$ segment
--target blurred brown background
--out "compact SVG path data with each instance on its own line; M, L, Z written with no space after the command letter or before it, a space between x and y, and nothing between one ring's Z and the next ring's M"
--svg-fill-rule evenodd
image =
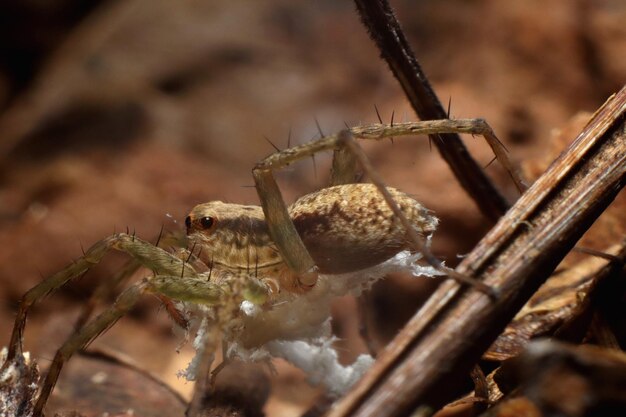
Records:
M264 136L283 148L291 131L293 144L317 137L316 118L326 134L341 129L343 125L376 122L375 104L386 122L394 111L396 121L416 120L411 108L369 39L350 1L167 1L163 0L79 1L8 0L0 5L0 172L0 336L6 345L18 297L42 278L62 268L95 241L127 227L146 239L155 239L162 224L175 231L191 206L211 199L257 204L250 173L252 164L273 151ZM540 1L460 0L392 1L417 56L444 104L450 100L452 118L485 117L518 163L544 158L553 149L550 136L580 110L593 111L626 82L626 3L619 0ZM475 244L489 226L457 184L425 137L366 145L368 153L389 184L413 194L443 220L434 241L434 251L452 265ZM121 350L187 394L192 386L176 380L175 371L185 366L190 352L174 353L179 338L172 336L170 321L154 300L148 300L94 344ZM95 284L110 277L123 262L123 256L112 255L99 267L34 310L27 328L26 347L45 368ZM392 276L369 296L369 317L377 344L382 346L412 313L436 283ZM305 384L300 373L279 362L267 415L298 415L314 401L317 392ZM289 201L325 185L328 177L329 155L318 156L315 170L308 160L280 173L279 177ZM365 350L358 338L354 302L346 300L337 310L336 328L344 361ZM491 160L490 151L480 138L465 139L475 158L485 165ZM513 186L495 165L487 169L512 200L517 197Z

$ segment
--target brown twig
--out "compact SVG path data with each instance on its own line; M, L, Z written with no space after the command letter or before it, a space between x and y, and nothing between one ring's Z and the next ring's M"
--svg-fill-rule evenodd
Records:
M500 296L496 301L479 292L450 281L444 282L429 300L380 356L373 368L331 413L331 417L372 415L383 416L407 415L419 405L442 406L456 395L455 384L459 385L482 354L532 294L550 274L584 232L611 202L626 182L626 86L599 109L581 134L520 199L457 268L457 272L483 279L485 283L499 290Z
M387 63L404 90L406 95L417 114L422 120L431 120L448 119L447 114L434 92L413 53L391 8L386 0L355 0L361 18L369 33L381 52L381 56ZM495 221L508 209L509 205L481 168L471 156L457 134L437 134L430 137L462 186L474 200L485 216Z

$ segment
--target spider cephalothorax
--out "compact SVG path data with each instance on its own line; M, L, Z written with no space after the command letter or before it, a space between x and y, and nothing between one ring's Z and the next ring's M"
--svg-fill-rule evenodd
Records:
M381 263L410 246L403 227L373 184L346 184L322 189L302 197L289 207L289 214L300 237L315 263L318 272L324 274L339 274L367 268ZM262 280L277 281L281 289L291 292L300 292L309 288L300 284L298 277L286 264L272 239L261 207L232 204L216 201L195 206L185 220L192 251L207 266L236 275L254 276ZM388 189L406 217L421 235L430 235L435 229L438 220L414 199L406 194L392 188Z

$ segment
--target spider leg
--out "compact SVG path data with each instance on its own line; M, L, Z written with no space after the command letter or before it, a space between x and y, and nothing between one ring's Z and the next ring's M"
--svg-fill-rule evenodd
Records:
M105 311L96 318L81 328L70 337L61 347L56 353L44 381L33 412L33 417L40 417L51 393L57 381L64 364L76 351L82 349L99 335L112 326L116 321L130 310L147 288L145 280L124 290L118 297L112 307Z
M200 350L198 350L199 360L196 372L196 379L191 400L186 411L186 417L197 417L202 415L204 398L205 399L208 392L213 388L211 382L213 377L210 369L215 359L215 352L217 348L220 335L215 331L220 329L218 324L214 322L207 330L203 337Z
M227 366L231 359L228 356L228 344L223 341L222 344L222 362L215 367L211 372L210 377L210 385L213 390L216 382L217 375Z
M193 394L186 413L187 417L198 417L206 414L203 406L208 394L214 390L215 379L219 373L228 363L228 346L226 334L230 333L234 319L238 316L241 309L241 304L244 299L261 304L263 304L270 291L268 287L258 280L252 277L232 277L222 284L222 293L213 310L213 318L205 317L206 325L200 344L200 348L197 353L199 359L196 370L196 382L194 387ZM219 346L220 338L222 343L222 362L210 373L210 369L215 359L215 353Z
M109 250L114 249L128 253L138 262L144 266L158 273L183 277L194 277L198 275L193 267L171 254L149 243L131 235L120 233L108 237L97 242L86 251L84 255L62 270L44 280L24 294L20 302L16 317L5 364L9 364L18 356L22 354L22 347L23 333L29 309L43 297L57 290L71 280L82 275L101 260Z
M373 339L368 326L368 321L370 300L371 296L367 293L362 293L357 300L357 311L359 322L359 334L362 340L365 344L370 355L374 358L376 358L378 351L374 339Z
M99 284L84 306L81 310L81 312L74 325L74 329L77 330L84 326L92 315L98 304L112 296L116 288L118 288L122 285L141 267L140 263L133 259L127 261L121 270L110 279Z
M362 149L355 141L350 131L346 130L340 133L340 138L344 143L354 154L369 177L372 182L383 196L388 205L403 225L406 231L407 235L413 243L414 249L420 252L423 256L425 261L434 268L445 273L450 277L462 283L468 284L488 295L495 298L497 296L496 290L484 283L471 277L461 274L445 266L431 251L424 237L417 233L404 214L392 196L379 175L373 168Z
M357 161L382 194L392 210L404 225L415 249L423 253L425 260L432 266L459 281L469 283L482 291L493 295L493 290L485 285L445 267L430 251L423 238L415 232L387 190L360 147L353 138L380 140L384 138L421 134L453 133L466 133L483 135L499 160L507 170L520 191L526 188L521 177L506 155L506 150L487 123L481 119L465 119L455 120L446 119L442 120L389 124L375 124L347 129L341 132L274 153L257 164L252 171L258 193L268 225L270 234L288 267L298 275L302 285L311 286L315 284L317 276L315 263L297 232L272 171L321 151L334 150L332 182L338 184L354 182Z
M343 147L334 150L333 155L331 175L331 186L337 185L348 184L358 182L358 169L357 161L352 153Z
M313 155L320 151L340 149L337 140L337 135L332 135L274 153L257 164L252 171L256 186L272 239L277 246L287 266L299 276L300 283L306 286L313 286L317 280L316 265L299 235L289 215L284 199L273 175L273 170L286 166L305 157ZM344 171L338 168L336 180L340 182L348 178ZM344 157L348 161L350 165L350 157Z
M202 345L202 350L199 351L200 359L198 366L197 376L191 401L189 403L186 413L186 417L196 417L205 415L205 403L210 396L214 394L215 390L215 385L218 374L230 363L227 356L227 344L222 340L222 360L211 372L211 367L215 359L215 351L217 350L219 335L215 333L215 329L219 329L215 322L211 332L205 333L205 339Z
M493 130L484 119L442 119L428 121L367 125L350 128L349 130L355 138L380 140L384 138L402 136L408 136L420 134L430 135L432 134L455 133L460 133L483 136L486 141L493 151L496 158L508 173L520 193L524 191L527 187L521 175L507 155L507 150L503 143L498 139Z

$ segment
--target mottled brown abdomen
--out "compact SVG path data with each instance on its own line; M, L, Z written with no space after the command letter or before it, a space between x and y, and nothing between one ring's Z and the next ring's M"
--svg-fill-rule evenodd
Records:
M397 253L408 248L405 230L391 210L380 193L373 184L349 184L326 188L300 198L289 209L293 222L305 245L322 274L336 274L355 271L376 265L392 257ZM438 220L429 211L408 195L392 188L387 188L417 232L423 235L429 235L435 230Z

